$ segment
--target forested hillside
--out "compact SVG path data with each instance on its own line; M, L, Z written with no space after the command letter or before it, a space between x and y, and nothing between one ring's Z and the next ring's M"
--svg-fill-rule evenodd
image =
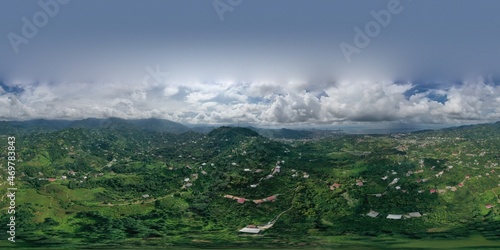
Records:
M105 125L90 120L55 131L19 128L8 123L0 123L1 185L7 186L8 136L16 136L16 241L32 244L133 244L206 246L248 244L300 244L329 245L329 236L351 236L387 239L456 238L479 234L491 240L500 239L500 165L500 123L480 125L434 131L384 135L353 135L337 134L324 139L278 140L269 139L248 128L220 127L206 134L192 132L170 133L157 128L173 125L154 121L147 124L148 129L137 129L137 124L120 122ZM7 190L1 188L2 225L9 222ZM243 237L239 230L245 228L260 228L259 237Z

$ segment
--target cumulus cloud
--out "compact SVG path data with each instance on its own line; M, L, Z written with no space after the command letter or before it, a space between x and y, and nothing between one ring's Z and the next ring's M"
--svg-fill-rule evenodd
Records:
M12 92L5 88L0 89L0 118L6 120L21 120L37 118L58 119L81 119L91 117L151 118L156 117L185 123L202 124L217 124L240 123L259 125L298 125L367 122L440 123L465 123L473 121L492 121L500 119L500 86L481 80L440 88L438 86L418 92L412 91L420 86L414 83L372 82L341 82L333 84L308 84L301 82L286 84L274 82L242 83L207 83L143 84L131 85L112 83L12 83L5 85L14 86L21 91Z

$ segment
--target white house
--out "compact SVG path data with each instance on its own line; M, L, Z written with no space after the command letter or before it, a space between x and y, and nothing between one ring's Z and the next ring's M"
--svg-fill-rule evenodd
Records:
M409 216L413 218L417 217L421 217L422 215L418 212L413 212L409 213Z
M389 219L401 219L402 217L402 215L389 214L386 218Z
M260 232L261 230L258 228L248 228L246 227L240 230L239 231L239 232L244 233L249 233L256 234Z

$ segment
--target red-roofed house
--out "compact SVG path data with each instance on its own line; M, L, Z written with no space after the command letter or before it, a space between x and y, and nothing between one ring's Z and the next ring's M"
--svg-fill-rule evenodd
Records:
M271 197L267 197L267 201L272 201L273 203L276 199L276 196L269 196Z
M237 201L238 203L243 204L245 202L245 198L239 198Z
M335 190L335 189L340 187L342 185L338 183L335 183L330 186L330 190Z
M430 189L430 193L433 194L431 193L436 193L436 189Z
M484 206L488 209L491 209L493 206L490 204L488 204Z
M49 182L53 182L57 180L54 178L48 178L48 179Z
M459 183L458 185L459 187L463 187L463 183Z

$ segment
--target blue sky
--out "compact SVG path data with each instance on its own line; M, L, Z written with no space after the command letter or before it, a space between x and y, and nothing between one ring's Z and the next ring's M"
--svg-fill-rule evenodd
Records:
M500 55L498 30L500 1L446 0L440 1L378 0L374 1L294 0L167 0L163 1L87 0L51 0L29 1L2 0L3 7L0 11L0 54L0 120L41 118L78 119L90 117L163 118L186 123L246 123L254 125L318 125L364 123L469 123L495 121L500 119L500 88L496 81L499 75Z

